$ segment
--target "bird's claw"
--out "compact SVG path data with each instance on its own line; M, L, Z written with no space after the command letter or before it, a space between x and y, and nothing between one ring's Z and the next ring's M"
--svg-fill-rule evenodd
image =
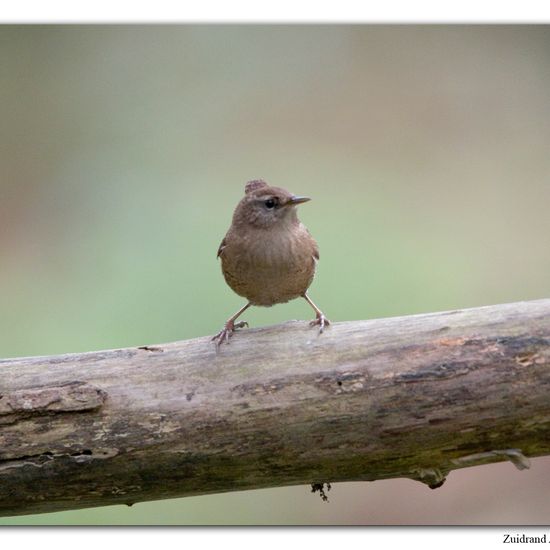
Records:
M330 321L323 315L325 314L318 314L315 320L310 321L310 326L314 326L319 325L319 334L323 333L325 326L326 326L330 325Z
M250 326L246 321L241 321L237 323L229 322L225 324L224 328L210 340L215 341L216 348L219 349L219 348L223 342L229 343L229 339L233 334L235 330L241 328Z

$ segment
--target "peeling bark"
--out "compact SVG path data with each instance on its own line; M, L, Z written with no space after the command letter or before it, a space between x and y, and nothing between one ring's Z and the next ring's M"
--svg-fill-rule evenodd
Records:
M452 469L510 459L520 470L529 467L528 456L550 455L550 299L457 311L379 320L335 323L321 336L304 321L240 331L217 353L209 337L161 345L60 356L0 360L0 515L17 515L265 487L331 482L409 477L436 489Z
M67 412L74 412L98 409L103 403L106 396L105 392L86 383L76 381L57 386L45 386L12 391L0 396L0 424L12 424L23 419L36 416Z

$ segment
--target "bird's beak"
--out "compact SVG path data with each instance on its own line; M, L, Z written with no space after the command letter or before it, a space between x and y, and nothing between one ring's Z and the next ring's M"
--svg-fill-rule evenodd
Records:
M293 196L287 201L286 205L290 206L291 205L296 205L307 202L307 201L312 200L308 197L298 196Z

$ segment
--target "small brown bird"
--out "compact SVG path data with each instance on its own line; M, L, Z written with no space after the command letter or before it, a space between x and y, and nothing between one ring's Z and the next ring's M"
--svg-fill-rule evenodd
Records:
M217 256L221 258L223 275L228 285L239 295L247 299L248 303L227 321L222 329L213 339L218 347L230 338L235 329L249 325L245 322L235 323L236 319L251 305L268 307L280 303L284 303L302 296L315 311L316 317L310 324L320 326L320 334L330 322L308 296L306 292L313 280L319 255L317 244L307 229L298 219L296 206L311 199L297 196L279 187L272 187L262 180L253 180L246 184L245 195L235 209L231 225L218 250Z

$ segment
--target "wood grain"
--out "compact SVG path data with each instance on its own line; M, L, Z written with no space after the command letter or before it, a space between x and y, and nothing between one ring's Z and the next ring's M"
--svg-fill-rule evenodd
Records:
M431 314L333 324L321 335L304 320L258 329L242 329L217 354L210 337L153 346L57 356L0 360L0 516L27 514L257 488L328 482L408 477L437 488L452 469L508 459L519 468L529 467L528 457L550 454L550 299Z

